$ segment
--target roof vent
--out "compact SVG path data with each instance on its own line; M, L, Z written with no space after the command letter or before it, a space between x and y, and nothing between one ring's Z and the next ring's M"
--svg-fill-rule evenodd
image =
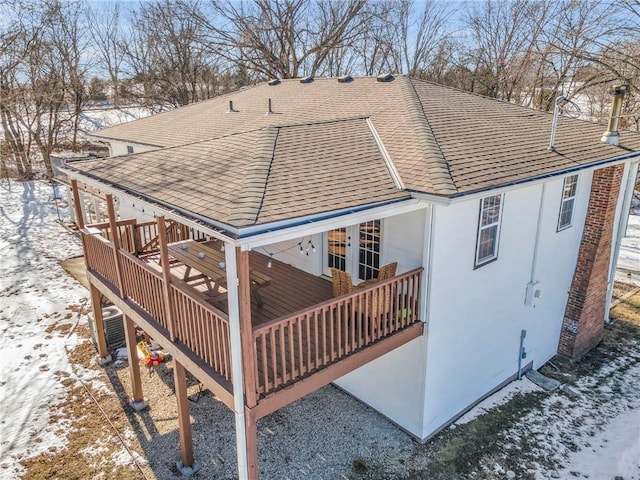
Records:
M302 78L299 79L300 83L305 84L312 83L314 79L312 76L306 76Z
M230 99L229 104L229 110L225 113L237 113L238 111L233 108L233 103Z
M629 85L613 85L609 91L609 93L613 96L610 116L608 124L607 130L602 136L601 141L615 146L619 145L619 140L618 125L621 112L624 95L629 89Z
M338 77L337 80L340 83L349 83L353 81L353 78L349 75L343 75L345 76Z
M279 85L281 83L280 79L276 78L273 79L268 81L268 85L273 86Z
M270 116L268 115L273 115L274 112L272 110L272 101L270 97L268 100L268 109L265 115Z
M388 74L383 74L376 76L377 82L389 82L395 79L395 77L390 73L386 73Z

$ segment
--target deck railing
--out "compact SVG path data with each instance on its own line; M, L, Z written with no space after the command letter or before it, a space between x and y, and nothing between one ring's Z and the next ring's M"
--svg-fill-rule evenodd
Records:
M124 295L138 305L167 330L169 329L168 320L166 313L166 305L163 290L163 279L160 273L152 270L136 257L122 250L119 251L122 274Z
M117 275L113 252L111 244L106 238L95 235L84 235L87 267L95 271L111 283L117 286Z
M230 336L228 316L188 293L183 291L179 286L172 284L171 289L172 304L176 313L176 336L195 353L225 378L231 382Z
M228 316L211 305L197 298L193 292L186 292L176 284L170 284L170 294L176 340L181 342L227 380L231 381L230 350L230 338ZM118 253L122 279L123 296L134 303L160 325L170 332L169 319L164 291L164 277L138 258L121 248ZM112 243L100 235L84 235L87 265L88 270L96 272L115 287L119 284Z
M264 395L288 383L313 372L400 330L419 321L420 286L422 267L346 295L341 296L313 307L270 322L254 330L253 336L257 369L257 395Z
M157 252L159 248L159 242L157 226L157 222L153 221L147 222L137 223L136 219L125 219L116 221L116 228L120 247L128 252L137 254L146 253ZM170 219L167 223L167 238L169 243L177 242L192 237L201 236L192 229ZM101 231L101 235L109 241L113 241L113 237L109 221L87 225L87 227L96 228Z

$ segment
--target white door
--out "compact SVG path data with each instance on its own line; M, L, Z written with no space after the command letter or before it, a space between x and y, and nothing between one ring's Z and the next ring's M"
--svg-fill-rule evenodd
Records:
M356 283L376 277L380 266L381 244L381 220L374 220L353 226L332 230L325 234L324 265L323 271L327 275L331 276L331 267L351 273L352 281Z

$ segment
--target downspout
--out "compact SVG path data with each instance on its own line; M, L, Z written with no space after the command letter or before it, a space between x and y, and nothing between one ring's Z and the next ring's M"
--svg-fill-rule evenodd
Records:
M431 277L433 258L433 234L435 222L435 209L432 203L425 210L425 233L423 252L423 264L424 268L421 281L423 286L422 292L420 317L424 323L428 325L430 312L429 303L431 288Z
M426 411L427 391L427 370L429 337L430 315L431 281L431 276L433 265L433 243L435 224L436 209L434 204L429 204L425 211L424 242L422 258L423 271L421 280L422 282L420 317L424 325L424 331L423 335L427 339L421 357L424 383L421 390L421 428L424 429ZM422 432L420 436L422 439Z
M236 434L236 444L238 467L238 475L240 479L249 479L249 474L247 458L247 444L244 409L244 386L242 359L242 348L239 306L238 283L236 250L232 242L225 242L225 254L228 296L230 335L230 345L232 378L234 402L234 411Z
M546 183L543 183L540 197L534 245L531 267L530 280L526 287L525 300L524 304L535 308L536 301L542 296L542 291L539 287L540 282L537 279L537 268L542 218L546 187Z
M633 194L635 182L640 164L640 162L630 163L624 194L623 203L621 208L616 239L614 246L609 268L609 277L608 281L604 315L604 319L606 323L610 323L609 314L617 265L619 256L622 238L623 238L627 227L631 201ZM626 220L623 221L623 215L627 214Z

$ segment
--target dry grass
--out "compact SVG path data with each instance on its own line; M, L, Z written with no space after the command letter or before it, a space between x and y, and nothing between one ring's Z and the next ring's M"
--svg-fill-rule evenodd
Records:
M51 409L49 422L54 423L66 419L71 422L71 427L54 432L59 435L67 434L67 444L65 449L52 449L48 452L21 462L26 471L23 478L27 480L63 479L68 480L93 478L98 479L107 479L116 478L124 480L132 480L141 478L140 472L133 464L123 465L115 458L123 449L122 443L93 399L76 377L68 372L59 371L54 374L66 388L66 399ZM99 391L91 390L93 395L108 418L119 431L124 431L126 418L122 413L122 404L115 395ZM95 349L88 339L69 352L70 364L97 370L98 367L92 364L91 359L95 359ZM85 327L79 327L83 337L89 337ZM68 333L68 326L63 329L55 329L63 333ZM36 437L33 441L40 442L42 438ZM99 378L107 384L106 378ZM107 377L101 372L100 377Z

